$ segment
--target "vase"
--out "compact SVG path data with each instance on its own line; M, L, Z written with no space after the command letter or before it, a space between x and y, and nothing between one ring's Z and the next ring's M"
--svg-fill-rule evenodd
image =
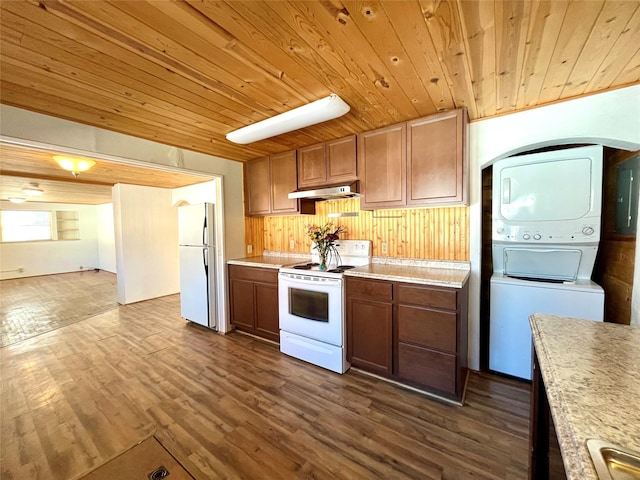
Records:
M327 252L321 252L320 255L320 264L319 269L324 271L325 270L327 269Z

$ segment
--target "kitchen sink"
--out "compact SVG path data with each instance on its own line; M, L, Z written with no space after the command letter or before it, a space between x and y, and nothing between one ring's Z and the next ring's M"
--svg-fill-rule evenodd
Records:
M600 480L640 480L640 453L619 446L599 439L588 439L586 443L597 473Z

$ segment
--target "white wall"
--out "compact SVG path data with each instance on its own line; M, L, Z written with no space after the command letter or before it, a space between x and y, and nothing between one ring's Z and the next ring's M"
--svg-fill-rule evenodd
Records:
M116 263L115 238L114 225L113 204L110 203L96 206L97 224L98 258L98 268L117 274Z
M537 148L556 145L580 143L593 143L628 150L640 150L640 85L625 88L507 115L474 122L470 125L470 248L471 269L469 327L469 367L479 369L479 330L482 211L481 200L482 185L481 172L483 168L502 158L521 152ZM634 285L640 286L640 268L635 268ZM639 289L633 288L633 298L640 296Z
M78 123L52 117L5 105L0 105L0 140L32 146L50 149L54 148L63 153L85 155L136 164L145 163L201 174L208 174L221 177L222 202L224 211L225 231L224 237L226 250L225 259L244 257L244 228L242 163L166 145Z
M59 240L5 243L0 244L0 267L2 271L0 279L16 278L70 272L90 269L99 268L97 234L97 217L95 205L62 204L29 202L21 204L15 204L2 200L1 205L2 210L77 211L79 215L80 240ZM16 271L22 267L22 272ZM56 222L54 217L51 222Z
M211 181L209 182L205 182L189 186L176 188L172 190L172 200L174 205L181 203L193 204L206 203L216 203L216 181Z
M179 291L178 226L177 211L172 203L171 190L151 187L121 184L113 186L114 225L116 249L116 267L118 274L118 303L126 304L180 292Z
M243 171L242 163L196 152L186 150L78 123L60 119L0 104L0 140L6 142L62 152L145 166L154 166L164 169L198 174L213 175L216 183L216 208L222 209L218 216L224 227L220 230L223 236L219 244L223 265L228 259L244 257ZM222 282L225 292L222 298L226 299L227 280L222 276ZM220 318L225 318L228 326L228 311L223 311Z

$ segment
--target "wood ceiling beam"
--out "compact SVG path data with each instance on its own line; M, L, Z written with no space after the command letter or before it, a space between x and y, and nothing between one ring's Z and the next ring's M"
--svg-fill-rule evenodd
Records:
M42 180L71 183L74 183L74 179L71 172L64 172L68 174L64 176L56 176L42 174L35 172L27 172L7 170L0 168L0 175L7 177L15 177ZM83 178L77 181L82 184L85 185L106 186L111 187L115 184L112 182L104 182L88 180Z

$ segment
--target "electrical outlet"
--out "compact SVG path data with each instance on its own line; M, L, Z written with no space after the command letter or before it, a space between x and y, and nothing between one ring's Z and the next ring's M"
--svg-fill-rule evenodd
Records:
M252 253L253 248L251 244L250 244L248 245L247 246L247 253L250 254Z
M295 240L290 240L290 248L291 250L295 249Z
M382 254L388 254L388 244L385 242L384 241L381 245Z

